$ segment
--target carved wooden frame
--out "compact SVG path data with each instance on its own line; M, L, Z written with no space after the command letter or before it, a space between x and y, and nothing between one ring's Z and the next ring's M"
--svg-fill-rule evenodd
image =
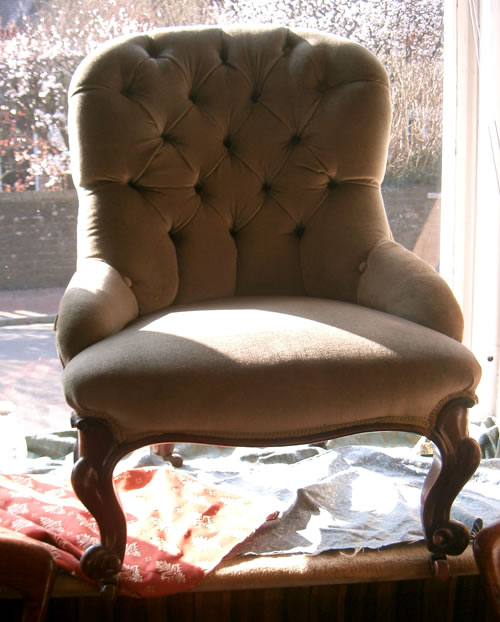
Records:
M156 436L129 443L118 443L110 426L105 420L95 417L83 417L73 414L72 423L79 433L77 460L72 472L72 483L76 494L96 520L100 530L101 542L86 549L81 559L81 568L87 576L102 583L104 591L115 593L119 574L124 557L127 534L126 519L113 483L113 471L118 461L130 452L142 446L168 442L172 448L174 442L202 442L206 444L221 444L220 439L195 438L191 435L184 438L176 438ZM427 546L430 552L440 555L459 555L464 551L470 540L469 531L466 526L450 518L451 507L458 494L475 471L481 459L481 451L476 441L468 436L467 409L474 404L469 398L458 398L445 403L437 415L432 432L408 424L375 426L365 425L338 430L326 438L334 438L364 431L401 430L427 435L440 451L434 453L434 459L423 488L422 495L421 518ZM273 444L293 444L326 440L325 436L291 441L284 438L278 443L273 440ZM270 440L258 439L251 443L256 446L267 446ZM224 444L238 446L239 442L235 439Z

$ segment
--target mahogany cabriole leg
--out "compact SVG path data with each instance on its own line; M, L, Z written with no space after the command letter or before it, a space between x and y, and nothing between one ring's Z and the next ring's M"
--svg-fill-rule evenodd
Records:
M500 621L500 519L480 530L474 539L473 544L473 550L475 559L493 610Z
M469 531L465 525L450 519L451 506L459 493L476 470L481 459L481 451L477 442L468 436L467 409L473 405L471 400L459 398L446 403L438 414L431 438L440 452L434 452L434 460L422 490L422 523L429 551L439 555L459 555L466 549L470 540Z
M81 568L88 577L100 582L103 587L103 593L113 598L116 594L117 583L124 556L127 534L126 519L113 483L113 470L121 455L116 451L117 442L110 427L100 419L90 417L80 418L73 414L72 424L79 430L78 459L73 468L71 480L75 493L96 520L100 530L101 542L86 549L81 558Z

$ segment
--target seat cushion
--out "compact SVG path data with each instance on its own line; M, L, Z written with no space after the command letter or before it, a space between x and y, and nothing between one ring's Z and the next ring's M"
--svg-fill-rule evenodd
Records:
M229 444L281 444L333 437L363 429L407 429L426 434L443 402L462 395L474 399L481 368L468 349L445 335L397 317L358 305L323 299L300 297L256 297L215 300L201 305L172 307L143 317L120 332L84 350L69 362L62 375L66 399L80 416L102 416L114 426L119 439L133 441L157 433L171 435L172 440Z

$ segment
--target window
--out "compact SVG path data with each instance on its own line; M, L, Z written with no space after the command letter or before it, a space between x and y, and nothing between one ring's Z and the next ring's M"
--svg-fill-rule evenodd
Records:
M0 400L11 401L21 418L21 434L67 429L69 411L57 390L59 369L50 323L40 324L38 313L49 319L74 266L76 201L69 176L64 96L70 76L80 57L102 39L164 23L201 22L270 21L334 30L366 44L384 60L391 75L395 100L395 120L388 171L384 192L396 239L417 252L443 271L460 298L467 316L467 341L476 349L486 371L483 417L495 413L497 392L498 244L498 105L498 85L492 59L498 59L498 7L495 0L446 0L445 113L443 227L440 227L443 9L441 0L356 0L332 5L321 0L195 0L179 4L177 12L169 5L159 13L154 0L141 0L130 9L119 0L58 0L26 21L3 28L0 85L4 98L1 105L2 190L0 197L3 285L13 306L2 312L9 326L0 327L1 357L6 372L0 380ZM374 479L353 480L349 499L339 505L377 517L379 509L391 514L402 490L398 479L387 477L387 461L383 461L387 495L366 494L381 487ZM290 483L288 466L296 460L318 456L322 448L311 446L298 450L299 458L270 452L239 460L247 467L258 461L272 465L279 491L283 482ZM400 513L411 518L420 504L413 485L406 491L408 511ZM313 516L323 542L323 527L329 526L330 514L317 512ZM39 307L33 307L33 289L42 286L48 298L36 297ZM318 460L310 471L313 478L318 478ZM58 452L54 443L40 451ZM64 445L64 434L57 436L57 444ZM330 455L324 473L330 475ZM393 460L401 468L400 453ZM266 472L262 489L270 483ZM345 546L352 544L350 531ZM59 233L66 222L67 232Z
M472 418L496 417L498 401L499 278L500 256L499 232L500 196L500 91L498 83L498 73L500 65L500 5L493 0L446 0L446 38L448 42L445 55L444 124L443 209L441 244L441 271L452 287L463 309L466 322L465 342L475 353L483 369L483 377L478 389L480 404L471 412Z
M415 251L444 273L460 299L468 319L466 341L477 352L485 370L481 417L495 414L497 387L497 294L492 295L492 284L497 282L498 183L498 116L494 119L494 103L499 101L493 62L498 62L498 4L493 0L354 0L336 3L319 0L195 0L176 4L142 0L132 5L122 0L57 0L24 17L16 3L0 3L1 28L0 81L0 188L1 256L0 289L9 305L0 309L0 320L10 325L2 329L4 375L0 382L0 400L13 403L28 424L28 433L68 426L68 413L61 394L50 388L50 405L37 392L42 384L47 389L59 372L50 325L30 324L26 330L31 340L25 341L18 324L53 318L62 289L71 275L75 261L76 200L70 177L66 127L66 93L71 74L82 57L98 43L117 35L167 24L198 23L270 22L325 29L356 39L374 51L386 65L391 76L394 100L394 125L384 195L395 239ZM443 36L448 40L445 54L444 195L441 215L441 191ZM44 297L34 306L34 289L45 289ZM25 359L29 356L34 364L26 372Z

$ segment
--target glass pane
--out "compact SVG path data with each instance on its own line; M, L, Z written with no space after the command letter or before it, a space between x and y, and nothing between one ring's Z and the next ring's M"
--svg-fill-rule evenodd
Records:
M388 69L392 84L394 119L387 175L383 188L389 219L396 239L438 268L439 240L443 0L354 0L342 2L315 0L187 0L175 4L146 0L130 3L124 0L55 0L30 15L21 15L22 3L3 3L0 15L0 212L1 267L0 276L0 412L16 412L27 435L69 428L69 413L59 387L60 367L55 348L52 324L61 294L75 267L76 199L70 176L66 120L66 95L72 73L81 59L97 44L114 36L160 26L199 23L225 24L258 22L320 29L355 39L376 53Z
M434 267L439 268L439 240L441 173L442 95L443 0L348 0L333 2L321 0L237 0L227 0L219 3L219 21L223 23L274 23L318 29L350 38L362 44L377 55L389 72L393 104L393 121L387 172L382 191L394 239L431 263Z

